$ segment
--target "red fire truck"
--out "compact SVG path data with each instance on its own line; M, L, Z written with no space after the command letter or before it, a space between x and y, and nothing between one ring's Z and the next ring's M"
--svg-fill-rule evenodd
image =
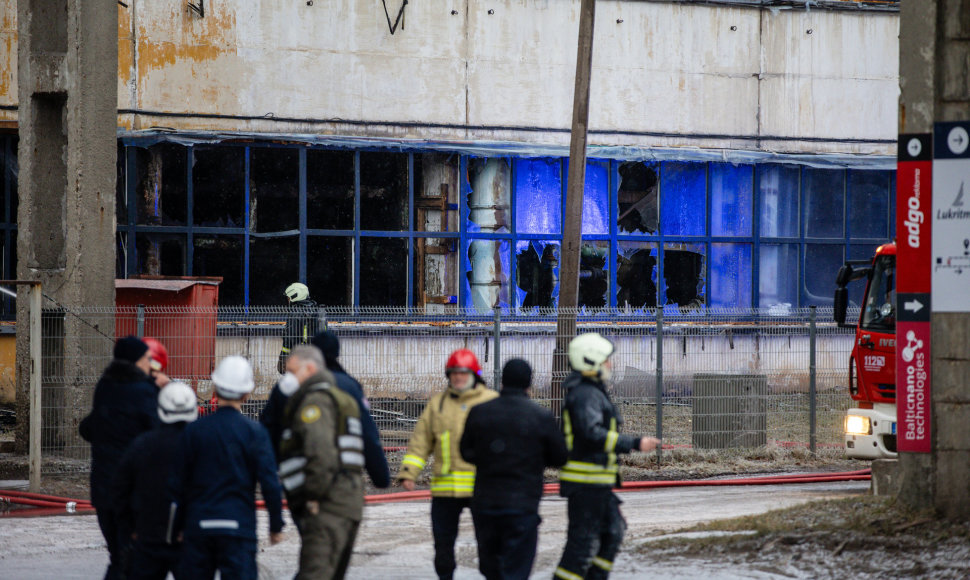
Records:
M847 411L844 427L845 452L849 458L872 459L896 457L896 371L895 367L896 345L896 243L889 243L878 247L871 261L849 261L841 267L837 276L833 315L840 327L856 328L855 339L849 362L849 393L858 406ZM848 284L861 279L867 280L866 287L858 324L845 324L848 303Z

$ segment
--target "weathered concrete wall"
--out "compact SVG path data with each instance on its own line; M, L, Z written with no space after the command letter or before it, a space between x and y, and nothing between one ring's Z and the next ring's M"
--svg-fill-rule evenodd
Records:
M130 130L161 126L182 130L216 130L567 143L571 108L579 3L542 0L470 1L454 6L433 3L410 3L405 10L405 27L390 35L382 6L370 0L337 0L317 3L210 0L204 19L188 10L185 2L132 0L127 8L118 5L118 104L123 111L119 124ZM799 11L618 0L598 3L591 102L590 143L648 146L694 146L782 151L892 153L894 140L898 73L898 14L885 12ZM4 24L10 17L0 20L0 70L7 70L14 52L4 52ZM0 104L15 95L0 80ZM801 137L832 142L798 141Z

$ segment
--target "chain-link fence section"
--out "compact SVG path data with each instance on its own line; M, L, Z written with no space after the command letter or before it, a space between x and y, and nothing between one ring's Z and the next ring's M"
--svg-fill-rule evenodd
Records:
M445 388L444 363L453 350L466 347L478 355L486 384L496 389L502 364L510 358L525 358L534 368L533 396L540 404L552 405L556 313L522 315L511 311L488 316L460 310L440 315L419 314L412 309L322 309L312 314L280 307L160 308L142 307L72 310L45 308L43 319L43 469L48 473L87 469L88 445L78 435L78 423L90 411L95 384L109 362L114 339L131 334L156 337L169 351L168 375L192 384L204 404L213 395L209 375L219 359L232 353L247 357L253 364L257 386L245 412L256 419L277 378L282 349L321 329L332 330L341 340L340 364L363 385L386 446L404 445L430 393ZM715 457L737 449L815 446L819 452L842 453L841 419L850 402L846 387L847 365L853 339L852 331L835 327L829 310L790 310L668 311L579 311L577 332L600 332L615 344L611 393L626 419L624 431L662 436L666 449L710 450Z

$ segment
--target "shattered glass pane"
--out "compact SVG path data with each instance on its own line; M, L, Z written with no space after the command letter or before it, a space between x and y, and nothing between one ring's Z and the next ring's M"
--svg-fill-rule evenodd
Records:
M244 305L244 244L242 236L202 236L196 235L193 239L193 275L207 277L222 277L223 281L219 286L219 305Z
M185 235L173 236L169 235L137 233L136 237L138 266L138 274L160 276L186 276L185 265Z
M307 228L312 229L337 229L350 230L354 228L354 152L347 151L308 149L306 165L307 211Z
M467 248L465 270L466 274L465 289L465 306L473 309L481 314L490 313L496 306L507 310L509 303L508 273L510 268L510 243L506 240L489 240L477 239L468 241Z
M658 180L656 163L626 162L619 165L618 212L617 216L618 233L623 234L645 233L654 234L658 228L658 214L657 191Z
M764 307L780 306L785 309L798 307L798 294L799 250L798 244L769 244L761 243L759 251L759 306Z
M610 246L608 241L587 241L583 240L580 251L580 273L578 306L595 309L606 307L608 303L609 281L609 268Z
M468 216L466 223L466 232L489 232L496 233L509 231L509 219L511 180L511 171L508 158L468 158L466 165L467 193L466 199Z
M17 221L19 201L18 186L19 165L18 164L18 151L19 137L13 135L7 142L7 151L4 165L9 182L7 191L7 195L10 199L10 210L8 216L8 221L12 223ZM13 255L17 255L14 250Z
M559 288L559 276L560 242L556 241L523 240L516 242L516 291L519 308L524 310L537 308L541 309L554 308L558 300Z
M458 206L459 180L459 154L426 153L414 155L414 188L416 219L415 226L418 231L441 232L458 232L458 212L453 209Z
M116 178L116 217L118 225L128 225L128 208L126 192L127 188L127 148L119 141L117 149ZM4 139L0 138L0 196L0 208L5 207L5 202L6 192L4 188L4 152L5 146Z
M620 242L618 244L617 261L617 286L616 303L618 308L651 309L657 307L657 244L642 242Z
M299 229L299 151L293 148L252 147L250 151L250 232L279 232Z
M711 243L710 275L710 297L708 304L713 307L736 308L751 308L752 289L751 282L751 244L717 243Z
M709 167L711 202L711 236L751 236L753 187L753 167L749 165L735 165L728 163L711 163Z
M314 300L321 306L327 307L352 305L353 291L353 238L347 237L317 236L307 236L307 285Z
M429 314L441 314L454 311L457 306L457 289L458 279L457 272L458 240L454 238L417 238L414 254L415 263L413 296L415 306Z
M408 182L408 155L404 153L360 152L361 230L386 231L404 231L409 229Z
M661 222L664 235L674 236L681 235L701 236L705 234L706 194L706 164L695 162L663 162L661 173Z
M284 291L287 286L295 282L299 282L299 236L293 236L269 238L255 237L250 236L250 247L249 288L250 292L249 305L282 305L287 303ZM311 289L310 299L315 299Z
M804 213L805 233L807 237L816 238L839 238L843 236L844 196L845 170L837 169L822 169L806 167L802 171L802 187L804 203Z
M664 244L663 272L665 304L678 306L680 311L687 312L701 309L705 302L705 246L701 244L675 243Z
M835 279L839 269L843 264L843 254L844 246L840 244L808 244L805 250L804 269L804 285L802 291L802 306L816 305L821 306L831 306L833 302Z
M515 159L516 233L557 234L561 233L561 211L562 189L561 162L557 159Z
M889 175L893 172L885 171L869 171L849 170L849 234L853 239L864 238L888 239L889 203Z
M398 307L407 306L408 238L361 238L360 282L359 301L360 306L387 306Z
M193 162L193 220L195 225L217 227L243 227L245 210L245 160L246 150L241 147L211 146L197 146L192 148Z
M760 234L764 237L798 237L799 212L800 170L797 166L770 164L757 165L760 200Z
M169 143L163 143L147 148L135 147L135 194L133 198L136 204L137 225L185 225L187 217L187 153L185 147ZM194 193L198 200L198 190Z
M609 161L589 161L586 168L583 205L582 234L599 235L609 234Z

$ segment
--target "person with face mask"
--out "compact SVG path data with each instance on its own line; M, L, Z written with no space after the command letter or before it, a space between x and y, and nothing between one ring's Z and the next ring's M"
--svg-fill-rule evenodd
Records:
M486 387L480 376L481 370L475 354L465 348L451 354L447 362L445 372L448 382L446 390L431 397L423 411L410 438L407 451L396 479L409 491L414 490L416 478L426 465L428 457L433 454L435 458L431 482L431 519L435 550L434 567L439 578L443 580L451 579L456 567L454 548L462 511L470 506L475 484L475 467L463 459L458 450L468 412L475 406L496 398L498 394Z

